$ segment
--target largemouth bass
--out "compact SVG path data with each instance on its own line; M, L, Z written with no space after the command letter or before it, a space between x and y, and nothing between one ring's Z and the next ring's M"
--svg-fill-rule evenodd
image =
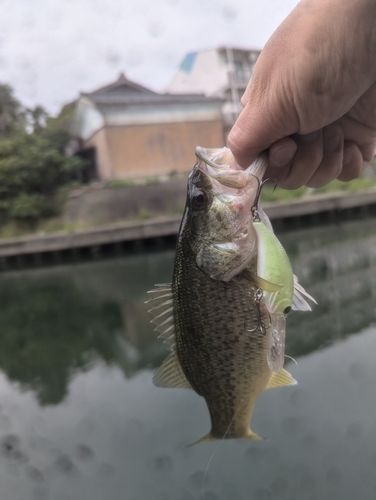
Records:
M267 159L262 157L244 171L238 168L229 149L207 150L197 148L196 153L198 160L188 179L187 201L178 237L172 284L157 284L150 301L154 305L150 310L158 329L172 351L155 374L154 383L161 387L191 388L205 399L211 419L211 430L200 442L218 439L242 438L261 439L249 426L255 402L266 388L297 384L291 375L283 369L285 324L285 315L270 309L271 301L264 300L264 294L277 294L284 285L270 282L258 274L258 260L261 249L258 223L264 224L261 231L274 241L270 222L259 205L255 221L255 205L259 197L260 183L267 166ZM298 284L293 307L303 310L311 309L301 294L309 295ZM267 260L262 269L269 269Z

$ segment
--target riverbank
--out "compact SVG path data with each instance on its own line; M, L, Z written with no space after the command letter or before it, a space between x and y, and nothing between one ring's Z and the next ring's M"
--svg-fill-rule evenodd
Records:
M7 266L9 259L36 256L42 257L52 253L57 260L63 253L87 251L94 255L109 247L120 250L124 248L137 248L143 245L158 245L165 240L172 241L176 236L180 225L181 215L161 216L144 220L106 224L97 227L74 231L64 231L0 239L0 257L3 267ZM363 215L376 209L376 188L364 191L345 193L333 193L317 195L287 202L269 203L263 205L266 212L277 228L296 226L298 221L309 226L324 220L334 221L340 214L351 214L356 213Z

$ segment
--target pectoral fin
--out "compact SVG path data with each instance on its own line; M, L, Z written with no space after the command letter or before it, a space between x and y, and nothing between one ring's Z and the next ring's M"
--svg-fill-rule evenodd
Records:
M248 270L244 270L244 276L249 280L254 282L259 288L267 292L272 293L279 291L282 287L282 285L275 284L268 281L260 277Z
M297 385L297 381L291 376L291 374L284 369L277 373L272 373L272 374L266 387L266 389L283 386Z

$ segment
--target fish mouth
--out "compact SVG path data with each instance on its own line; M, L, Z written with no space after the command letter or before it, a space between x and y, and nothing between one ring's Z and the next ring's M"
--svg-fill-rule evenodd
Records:
M249 181L249 176L246 172L238 166L229 148L214 149L197 146L196 149L196 156L198 160L198 167L200 171L221 184L226 187L236 189L242 189L246 187Z

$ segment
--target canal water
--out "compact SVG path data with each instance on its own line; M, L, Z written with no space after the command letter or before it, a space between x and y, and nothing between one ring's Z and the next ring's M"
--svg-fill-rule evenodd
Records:
M298 381L298 386L267 390L258 400L252 420L252 430L266 437L265 441L232 440L193 447L186 447L209 431L209 416L204 402L194 391L156 388L152 383L153 372L168 352L149 323L145 293L156 283L170 281L174 255L173 249L69 265L3 272L0 276L0 500L28 499L79 500L237 500L319 500L375 499L376 490L376 220L369 219L280 234L302 284L319 302L311 313L292 312L288 319L286 353L296 359L297 366L287 358L286 367Z

